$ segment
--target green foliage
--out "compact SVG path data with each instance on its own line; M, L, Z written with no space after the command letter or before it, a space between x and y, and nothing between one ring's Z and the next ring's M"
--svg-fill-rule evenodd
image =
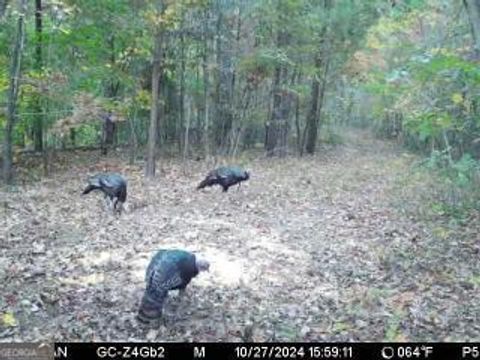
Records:
M447 113L433 112L428 112L417 114L410 114L404 122L404 126L407 130L411 131L417 135L420 141L424 141L433 137L437 137L441 135L443 131L447 130L452 128L453 124L453 120L451 116Z
M394 19L400 19L405 18L405 15L415 11L416 10L420 10L424 9L427 5L428 1L424 0L407 0L399 2L398 2L397 6L394 8L391 14Z
M429 154L422 170L429 173L425 177L436 176L437 180L425 194L427 203L436 214L460 217L471 209L480 207L479 150L477 144L480 137L480 68L472 56L473 46L467 17L463 17L461 2L425 0L399 1L394 8L383 8L385 15L368 31L366 46L356 64L364 73L358 91L369 98L371 123L379 134L395 137L412 148Z
M321 137L323 143L333 145L340 145L345 143L344 139L338 131L338 130L330 126L326 126L322 128Z
M472 85L480 85L480 67L475 64L447 51L443 51L432 57L431 60L426 59L420 62L414 61L410 63L416 79L423 82L435 80L438 81L454 81L461 78L463 80Z
M422 164L425 169L429 171L429 176L435 176L436 182L432 186L436 195L428 200L432 211L437 215L445 216L445 215L460 219L467 216L471 209L480 210L480 162L476 160L469 154L465 154L457 161L453 161L447 151L433 151L430 157L425 160Z
M384 121L397 121L397 118L389 118L388 113L394 112L402 114L401 130L404 134L404 139L417 138L416 144L422 143L425 150L454 146L455 150L464 151L464 143L456 139L470 138L473 132L480 135L478 110L476 104L480 90L480 66L464 56L464 50L457 47L432 47L426 35L422 42L418 42L418 21L427 21L431 28L443 29L449 14L445 12L447 8L442 8L429 1L404 2L394 10L390 17L384 17L374 29L370 31L368 45L372 52L388 60L390 67L379 69L373 65L367 76L368 81L362 88L376 98L372 111L376 118L375 123L387 128ZM447 137L454 139L449 142L444 141ZM398 49L408 49L401 54Z
M100 126L97 124L87 124L79 127L76 130L77 145L83 146L87 146L94 142L99 141L98 140L100 136Z
M245 57L240 61L239 65L239 69L244 71L247 73L254 73L258 76L264 77L271 76L274 70L278 66L292 66L294 65L285 52L278 49L260 49L253 54Z
M462 188L466 188L479 179L480 171L480 163L469 154L465 154L457 161L452 161L447 151L433 151L430 157L426 160L425 164L429 169L434 170L440 175L451 182L456 186Z
M389 319L386 328L385 334L385 338L384 340L388 342L398 341L398 338L402 335L401 330L401 323L406 314L405 315L405 311L399 309L394 311L394 312Z

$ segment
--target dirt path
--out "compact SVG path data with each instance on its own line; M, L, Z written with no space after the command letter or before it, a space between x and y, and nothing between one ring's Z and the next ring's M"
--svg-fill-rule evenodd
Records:
M3 285L0 300L0 313L13 314L17 326L0 325L0 341L52 339L68 340L239 341L243 339L264 340L480 340L480 309L478 255L467 244L438 242L427 226L392 207L392 191L397 179L408 171L413 156L403 154L390 144L373 139L366 133L348 137L348 143L313 158L277 160L258 159L244 164L253 174L247 184L226 194L216 188L198 192L193 190L206 171L201 163L189 163L189 176L183 176L181 164L164 160L162 177L154 183L144 182L140 167L125 167L123 161L115 160L111 168L118 168L128 177L130 212L118 219L104 213L100 196L79 197L86 176L100 169L102 165L79 167L13 193L0 192L4 233L0 231L0 280ZM174 293L166 303L166 324L155 330L138 325L135 316L144 285L143 279L146 266L155 249L180 247L204 253L212 261L211 271L193 280L187 291L188 297L179 306Z

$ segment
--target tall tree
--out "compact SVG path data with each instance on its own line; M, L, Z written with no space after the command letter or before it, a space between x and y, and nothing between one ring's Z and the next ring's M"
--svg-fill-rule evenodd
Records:
M162 30L159 30L155 37L155 45L153 57L151 92L152 100L150 115L150 123L148 135L147 153L146 174L147 177L152 178L155 176L156 166L156 149L157 131L159 111L160 101L159 103L160 95L160 82L162 67L161 61L162 57Z
M8 0L0 0L0 20L2 19L5 13L7 5L8 5Z
M42 19L43 13L42 4L42 0L35 0L35 32L36 36L35 47L35 66L36 70L40 75L42 72L43 64L42 49L43 45L42 44ZM34 147L36 151L43 151L43 120L44 116L41 101L41 94L37 94L34 101L35 101L34 130Z
M272 87L273 99L273 106L271 116L269 120L266 125L266 132L265 149L268 156L273 156L276 149L279 138L280 133L283 119L284 119L284 115L281 109L282 105L283 91L281 87L281 83L283 70L281 65L277 65L275 71L273 83Z
M281 144L279 144L279 140L282 136L283 128L287 126L288 107L285 106L285 98L286 92L282 85L286 76L287 70L284 60L277 59L276 61L272 86L272 95L273 99L272 110L269 118L266 123L265 149L268 156L272 156L276 153L285 153L286 149L282 148ZM276 8L276 30L276 41L275 46L280 55L287 44L289 35L285 26L288 16L285 11L285 1L278 1Z
M232 59L233 53L232 47L234 43L233 33L230 22L232 6L233 1L217 0L216 5L217 18L215 40L216 38L216 62L215 107L215 142L216 146L223 149L225 147L227 138L232 126L233 114L232 110L233 106L232 102L234 89L233 67L233 63Z
M310 109L307 116L306 129L305 149L307 153L312 154L315 152L318 134L319 119L323 102L330 60L329 56L328 23L328 13L332 6L333 0L324 0L323 9L325 16L323 16L324 22L318 38L319 39L318 48L315 57L315 73L312 80L311 91L311 102Z
M203 39L202 62L203 82L202 105L203 122L204 128L203 130L204 134L204 140L203 138L204 146L205 158L208 159L210 152L210 125L209 90L209 72L208 67L209 37L208 33L209 29L208 25L209 19L209 11L208 7L205 7L204 10L202 41Z
M27 0L19 0L18 5L19 9L18 16L15 41L13 46L13 50L11 60L10 80L7 103L7 119L5 127L5 135L3 151L3 177L6 184L11 184L13 180L12 153L12 140L13 130L16 118L16 112L19 88L20 88L21 66L25 36L25 19L27 8Z
M472 33L474 41L474 46L477 57L480 57L480 0L463 0L463 2L468 14Z
M184 139L188 141L188 136L184 135L183 130L187 134L188 130L185 121L185 75L186 69L185 32L184 25L185 27L185 13L186 12L182 11L180 28L181 26L180 35L180 58L179 71L180 75L179 88L179 99L178 103L179 107L179 124L178 128L177 135L179 139L179 144L182 143L181 139L183 135ZM189 145L184 141L184 150ZM180 152L182 149L180 144L180 146Z

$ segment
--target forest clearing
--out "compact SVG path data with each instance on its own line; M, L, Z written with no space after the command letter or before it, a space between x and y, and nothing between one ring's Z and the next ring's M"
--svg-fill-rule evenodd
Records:
M99 172L103 163L93 163L86 154L75 159L75 165L38 184L12 193L5 193L2 208L8 231L6 239L2 239L1 260L4 306L16 314L18 326L5 329L0 333L2 341L22 340L33 341L47 338L90 341L113 340L150 341L337 341L478 340L480 300L477 280L479 239L470 235L479 233L478 219L459 227L454 234L442 235L439 231L450 232L448 224L428 224L416 217L405 215L393 205L400 200L399 182L416 157L400 150L398 146L375 139L367 132L349 133L349 145L325 149L321 155L302 159L288 158L272 162L263 157L248 162L253 175L250 182L224 196L219 187L196 193L194 179L200 179L206 171L202 162L188 162L189 176L183 176L182 165L175 160L162 160L162 177L152 182L144 182L141 166L129 167L117 156L108 159L109 165L127 175L131 192L128 211L120 217L98 215L104 210L100 195L94 200L79 197L85 179L76 175ZM144 270L153 251L165 247L184 248L205 254L211 261L211 271L196 278L187 290L186 305L178 307L175 294L166 303L166 323L157 329L137 325L135 316L144 286ZM446 246L445 239L456 242L456 247Z
M0 0L0 343L31 341L245 342L480 341L480 0Z

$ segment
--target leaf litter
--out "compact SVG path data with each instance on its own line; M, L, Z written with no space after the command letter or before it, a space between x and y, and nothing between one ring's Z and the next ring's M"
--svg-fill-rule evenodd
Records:
M18 187L16 191L0 191L3 230L0 234L0 280L3 285L0 300L0 341L37 341L45 339L79 341L322 341L430 340L478 341L480 332L480 310L478 254L472 244L472 226L478 226L478 218L472 220L469 228L436 236L434 226L399 210L396 205L400 200L394 190L397 178L404 175L413 160L393 145L365 135L352 137L347 145L321 149L316 157L276 159L256 158L247 163L253 177L239 189L232 188L226 195L218 187L196 192L195 187L209 169L202 162L190 161L187 166L173 159L161 159L161 175L153 181L144 180L141 166L126 166L121 154L96 163L87 155L78 156L69 167L57 171L54 176ZM203 254L211 260L211 271L192 280L183 299L173 292L166 303L164 320L156 327L143 326L134 319L144 287L144 273L150 257L160 248L183 248ZM122 172L128 180L129 194L127 212L120 217L106 214L101 195L80 196L86 176L106 168Z

